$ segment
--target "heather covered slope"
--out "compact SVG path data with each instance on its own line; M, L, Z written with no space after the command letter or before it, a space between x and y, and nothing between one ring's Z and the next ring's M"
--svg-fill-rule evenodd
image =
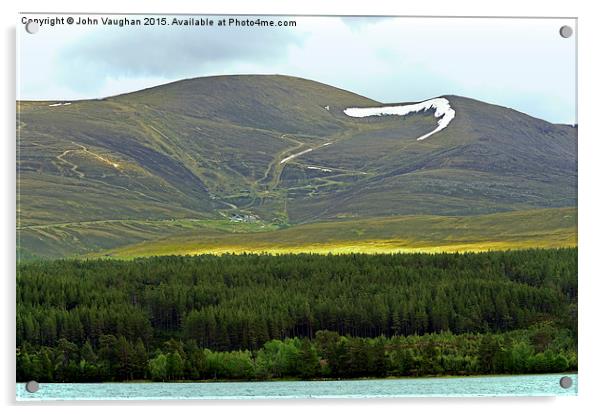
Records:
M352 218L365 219L412 215L468 216L504 212L576 206L577 148L576 128L548 123L510 109L456 96L444 96L456 114L447 127L423 140L416 140L438 127L434 109L401 116L350 117L343 112L349 107L379 107L382 103L327 85L294 77L248 75L190 79L101 100L76 101L64 106L51 102L18 102L18 229L21 253L54 257L98 251L171 235L196 234L203 239L204 231L195 232L199 222L230 223L231 216L244 218L234 232L270 231L280 227Z
M404 137L390 130L348 140L336 147L332 146L320 152L314 152L305 157L307 162L334 168L345 167L354 162L359 164L360 153L368 141L376 139L387 141L386 150L364 165L366 177L338 191L323 191L320 197L302 200L291 207L289 213L293 221L314 221L317 213L321 219L343 215L364 216L367 211L374 215L418 214L468 215L543 207L576 206L577 171L577 151L576 128L552 124L509 109L465 98L449 96L449 100L457 115L447 128L422 141ZM380 119L357 120L360 123L377 123Z

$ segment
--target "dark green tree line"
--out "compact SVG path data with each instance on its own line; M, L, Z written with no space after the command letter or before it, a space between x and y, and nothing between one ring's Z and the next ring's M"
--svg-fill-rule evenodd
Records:
M108 260L60 260L19 264L17 278L17 345L25 367L34 366L41 378L53 374L91 378L179 380L213 368L213 377L243 378L291 374L309 378L323 372L307 362L300 368L283 367L282 360L317 361L323 370L325 361L332 375L345 376L351 360L364 362L366 367L374 363L377 369L353 370L355 376L391 372L418 374L417 370L450 372L454 364L469 372L466 359L449 359L441 366L437 345L423 345L419 354L400 352L392 356L386 344L378 345L378 351L368 352L361 341L420 336L443 332L460 337L465 334L500 334L546 323L553 327L529 343L529 350L518 347L514 352L539 358L537 363L516 357L527 367L550 365L550 355L544 356L548 345L559 331L573 343L564 347L563 355L568 360L573 357L565 352L576 342L577 249L548 249L470 254L314 255L239 255L183 257L173 256L124 261ZM481 370L499 371L499 348L508 353L511 346L497 341L482 344ZM277 352L267 344L299 338L297 343ZM415 368L390 369L390 359L416 364ZM338 336L336 341L317 337L319 331ZM320 340L338 345L322 347ZM164 348L172 340L172 348Z

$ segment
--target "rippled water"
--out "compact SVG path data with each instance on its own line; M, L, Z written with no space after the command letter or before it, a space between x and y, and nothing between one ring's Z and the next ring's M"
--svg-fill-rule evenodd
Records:
M26 392L24 383L17 383L17 400L123 400L174 399L249 399L272 398L353 398L422 396L426 397L443 396L464 397L469 396L540 396L577 395L577 374L568 375L573 379L573 386L565 390L558 384L563 374L537 375L441 378L328 381L288 381L254 382L190 383L110 383L88 384L73 383L65 384L54 383L40 384L39 392L33 393Z

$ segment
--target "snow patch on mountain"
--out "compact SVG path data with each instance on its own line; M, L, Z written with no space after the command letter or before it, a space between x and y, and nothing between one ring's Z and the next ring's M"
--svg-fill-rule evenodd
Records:
M343 111L347 116L358 118L389 115L404 116L410 114L435 109L434 117L439 118L437 128L430 132L417 138L417 140L423 140L440 131L447 127L455 116L455 111L451 106L449 102L446 98L436 98L413 104L363 108L348 108Z
M291 155L285 158L280 161L280 164L282 164L290 160L299 156L307 153L313 151L313 148L308 148L310 149L307 149L298 153Z
M333 143L331 142L327 142L315 148L310 148L295 154L289 156L285 158L280 161L280 165L292 159L312 151L315 149L331 145Z
M319 167L315 166L308 166L305 168L313 170L319 170L323 172L332 172L332 169Z

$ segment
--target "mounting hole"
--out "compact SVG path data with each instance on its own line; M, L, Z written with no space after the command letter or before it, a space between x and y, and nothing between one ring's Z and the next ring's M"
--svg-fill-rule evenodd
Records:
M573 30L571 26L565 25L560 28L559 32L562 38L568 38L572 36L573 32Z
M31 393L34 393L38 391L40 386L38 382L33 380L28 382L27 382L25 386L26 390Z
M573 383L573 379L567 376L563 376L560 380L560 386L565 389L567 389L571 387Z
M38 32L40 28L39 24L37 22L33 21L29 21L25 26L25 30L30 34L34 34Z

